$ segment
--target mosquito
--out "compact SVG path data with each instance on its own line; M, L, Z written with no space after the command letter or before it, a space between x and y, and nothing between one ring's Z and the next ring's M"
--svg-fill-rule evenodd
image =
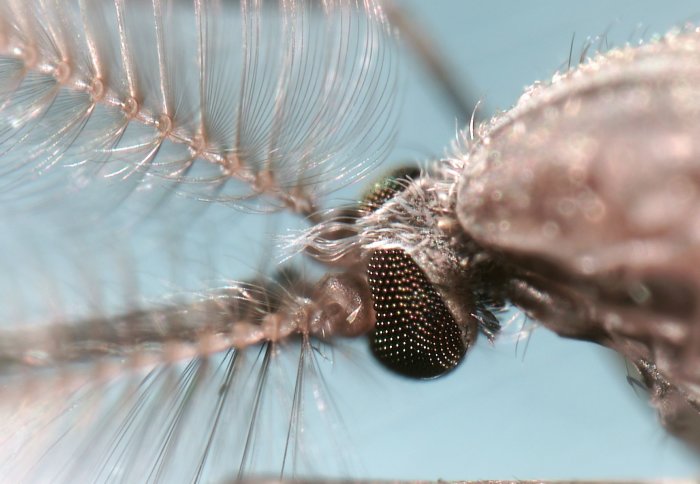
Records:
M336 339L370 333L372 351L389 369L410 377L433 378L453 371L481 333L493 340L500 330L496 315L510 299L554 327L573 312L553 285L582 280L500 242L494 229L478 217L517 222L509 213L495 217L466 202L484 198L458 194L480 189L461 179L499 182L474 171L491 162L488 148L479 159L480 140L507 123L507 115L481 128L468 128L451 156L431 168L396 171L369 191L363 201L328 210L319 205L319 194L360 178L387 155L395 118L396 69L393 64L391 24L375 2L283 2L277 7L257 2L180 4L155 0L144 8L118 0L106 8L84 1L67 10L52 2L3 5L3 109L9 114L3 132L7 207L31 208L48 227L19 227L27 236L6 241L16 253L28 253L37 275L29 291L7 284L8 301L42 293L41 301L7 319L32 323L9 328L2 342L9 389L19 392L18 422L31 422L3 443L9 449L3 463L16 479L115 481L223 480L271 471L260 463L271 461L283 477L312 473L320 444L308 435L335 410L319 366L325 360L353 359ZM217 238L216 227L233 222L242 248L261 243L249 231L257 212L269 225L285 217L280 210L302 215L306 221L285 240L302 255L324 264L329 273L316 277L315 268L288 264L269 270L257 261L252 276L228 282L224 264L200 268L219 283L196 288L198 277L182 273L182 255ZM128 242L175 267L157 306L145 304L150 290L135 270ZM610 291L657 301L656 285L635 283L611 288L590 282L606 302ZM652 390L673 384L651 359L633 358ZM151 220L171 216L168 230L138 229L113 209ZM68 226L67 263L52 261L45 240L64 235ZM230 211L193 224L215 202L250 212L232 222ZM232 27L219 20L236 13L239 44L220 42ZM321 431L339 437L331 446L337 455L344 453L343 430L336 424ZM85 218L84 222L53 210L57 200ZM118 181L104 194L92 184L95 178ZM57 273L78 289L78 298L54 281ZM239 63L243 80L232 85L221 81L238 74L230 59ZM427 322L405 332L405 315ZM398 312L404 292L412 294L411 305ZM33 312L53 315L48 329ZM87 256L81 250L92 245L105 250ZM191 202L181 219L177 215L183 199ZM275 444L269 438L282 430L287 437ZM86 198L64 201L65 190ZM200 237L179 240L178 234L191 231ZM265 248L258 257L275 266ZM166 251L155 241L171 239ZM62 167L70 177L52 177ZM278 31L284 43L266 34ZM100 288L121 287L122 294ZM121 233L108 228L122 223Z

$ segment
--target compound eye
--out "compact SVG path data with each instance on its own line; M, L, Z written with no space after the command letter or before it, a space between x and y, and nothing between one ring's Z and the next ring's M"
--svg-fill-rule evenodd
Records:
M368 265L368 276L376 317L376 328L370 339L372 352L385 366L405 376L416 378L434 378L451 370L461 361L467 349L466 337L442 299L426 276L409 255L400 249L383 249L373 252Z
M362 211L366 213L373 212L390 199L400 192L413 180L417 179L420 175L420 168L413 166L405 166L396 169L381 178L375 183L371 187L362 198L360 206Z

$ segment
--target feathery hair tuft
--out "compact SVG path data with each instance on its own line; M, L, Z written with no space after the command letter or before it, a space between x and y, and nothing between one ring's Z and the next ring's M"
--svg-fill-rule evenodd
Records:
M84 172L74 178L84 182L96 173L108 177L155 177L180 183L183 189L205 199L221 199L238 203L267 196L262 208L283 206L309 214L320 195L361 175L387 154L394 126L395 63L389 38L391 34L379 6L372 0L347 0L263 2L259 0L178 2L169 0L95 2L84 0L68 2L35 0L4 2L0 7L0 158L3 162L3 189L19 186L21 181L62 164Z

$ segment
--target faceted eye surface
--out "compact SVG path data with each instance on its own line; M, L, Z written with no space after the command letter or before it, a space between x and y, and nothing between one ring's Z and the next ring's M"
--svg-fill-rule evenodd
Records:
M397 169L385 176L375 183L372 186L365 194L362 199L361 206L365 212L371 212L377 209L388 200L394 197L398 192L402 191L409 182L416 179L420 176L420 169L414 166L405 166Z
M442 299L426 276L409 255L400 249L383 249L373 252L368 265L368 276L376 317L376 326L371 338L371 347L374 354L384 365L405 376L416 378L432 378L443 374L455 367L464 356L467 346L459 326Z

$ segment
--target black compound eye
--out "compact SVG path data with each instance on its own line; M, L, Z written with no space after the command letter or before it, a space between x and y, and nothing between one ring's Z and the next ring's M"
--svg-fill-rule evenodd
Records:
M426 276L409 255L400 249L383 249L373 252L368 265L368 276L376 317L376 326L371 338L371 347L374 354L384 365L405 376L416 378L432 378L444 374L456 366L464 356L467 346L462 331L442 299Z
M413 166L406 166L397 169L386 175L372 185L362 198L361 209L365 212L372 212L377 209L388 200L394 197L398 192L402 191L410 180L417 179L420 175L420 168Z

